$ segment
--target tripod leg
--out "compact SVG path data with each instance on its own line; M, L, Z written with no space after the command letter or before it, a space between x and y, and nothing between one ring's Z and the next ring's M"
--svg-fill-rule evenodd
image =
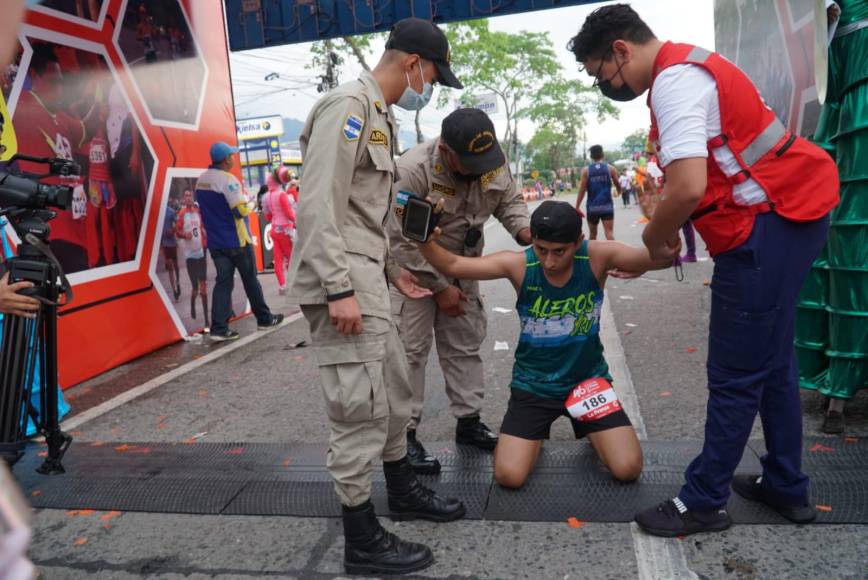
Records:
M48 455L43 464L37 471L43 474L65 473L62 463L62 458L72 441L72 437L61 431L59 424L59 405L57 375L58 371L57 350L57 306L44 306L44 317L40 335L42 343L43 363L42 401L43 407L41 415L42 419L42 430L45 435L48 446ZM54 303L58 300L59 291L56 286L50 285L47 297ZM57 272L52 280L56 279Z

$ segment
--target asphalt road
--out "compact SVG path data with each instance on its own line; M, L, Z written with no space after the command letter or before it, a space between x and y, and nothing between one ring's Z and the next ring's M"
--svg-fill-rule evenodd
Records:
M648 560L675 549L677 566L658 578L868 578L868 527L862 525L789 526L741 525L723 533L647 545L625 524L588 523L576 530L564 523L534 523L499 521L462 521L444 525L416 522L398 524L387 521L385 525L407 539L429 543L438 561L417 578L650 578ZM47 579L207 578L340 578L343 543L338 520L276 517L199 516L164 514L73 514L60 510L37 510L31 555ZM315 362L309 349L291 347L307 337L307 326L301 319L175 379L141 397L75 428L78 440L129 441L180 441L199 434L201 441L249 441L324 442L328 435ZM627 282L613 279L607 286L607 298L614 315L614 327L604 328L610 339L619 334L649 439L702 439L706 397L704 372L710 280L712 263L708 260L685 266L685 280L677 283L672 269ZM482 285L490 332L485 342L486 404L482 419L497 429L505 410L518 322L514 312L514 291L506 282L487 282ZM452 438L455 424L449 410L434 352L428 369L428 396L418 437L425 442ZM864 392L847 407L848 436L868 435L868 397ZM638 209L616 210L616 238L639 244ZM804 393L806 438L819 436L821 396ZM498 224L485 230L488 251L517 247ZM553 439L570 440L568 423L558 421L553 430ZM494 350L495 341L507 342L509 350ZM104 380L84 388L110 388ZM513 310L507 313L492 311L495 307Z

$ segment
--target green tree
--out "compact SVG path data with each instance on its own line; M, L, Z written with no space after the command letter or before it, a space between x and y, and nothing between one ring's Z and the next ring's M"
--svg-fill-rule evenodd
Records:
M576 160L576 153L577 140L568 135L549 126L544 126L539 128L527 144L526 157L531 168L540 171L556 171L561 168L574 165Z
M515 34L489 30L489 21L484 19L449 25L446 30L452 53L452 68L465 87L466 94L494 93L500 102L507 121L507 132L501 136L510 157L514 157L515 138L518 121L528 115L527 106L535 96L536 88L558 78L560 69L549 34L523 31ZM440 106L447 106L453 97L452 90L442 89L439 98Z
M648 134L647 130L643 129L638 129L626 137L621 147L621 154L626 157L630 157L635 151L643 152L645 149L645 145Z

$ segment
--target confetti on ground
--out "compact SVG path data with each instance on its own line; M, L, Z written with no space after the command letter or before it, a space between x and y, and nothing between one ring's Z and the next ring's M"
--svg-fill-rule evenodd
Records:
M202 397L207 397L209 396L209 392L206 390L200 390L197 392L197 396Z
M634 328L638 327L638 325L633 323L627 323L624 325L630 328Z
M109 522L109 521L122 515L122 512L114 510L108 512L98 518L105 523Z
M630 330L628 330L623 333L624 335L628 335L632 334L632 331Z
M568 524L570 528L577 529L581 528L581 527L586 523L574 517L569 517L567 521Z
M225 451L224 453L227 455L240 455L244 453L244 447L235 447L237 448L232 448Z
M38 457L46 457L48 456L48 452L46 451L41 451L37 453Z
M693 347L688 347L686 350L686 352L691 353L693 353L697 352L697 349Z
M704 262L709 260L709 258L707 257L700 257L696 259L700 262Z
M816 505L816 508L821 511L826 512L830 512L832 511L832 507L827 505Z
M670 391L663 391L660 393L660 397L668 397L672 396L672 392Z
M492 310L497 313L504 313L504 314L513 312L512 311L512 309L509 309L501 307L494 307Z
M91 448L92 447L100 447L104 445L104 442L99 440L97 440L90 443Z
M157 429L160 430L166 429L167 427L168 426L164 423L161 423L157 425Z
M711 285L711 281L707 279L703 281L703 285L705 286L709 286Z
M507 342L500 341L496 341L495 340L494 351L500 351L509 350L509 346Z
M844 442L847 443L856 443L858 442L858 438L856 437L846 436L848 437L844 437Z
M42 495L42 492L39 490L34 490L31 494L32 497L38 497Z
M173 368L179 366L179 363L171 363L164 365L164 368Z
M66 515L70 517L89 517L96 512L92 509L83 509L79 510L70 510L66 512Z
M289 457L285 459L284 459L282 463L282 464L284 468L288 468L292 461L292 459L293 458Z
M834 448L826 446L819 443L815 443L809 450L811 452L823 452L827 453L834 452Z
M88 539L83 537L79 537L74 540L73 543L74 546L81 546L85 545L88 541Z
M630 295L622 295L618 297L620 298L618 299L625 300L634 300L634 297Z

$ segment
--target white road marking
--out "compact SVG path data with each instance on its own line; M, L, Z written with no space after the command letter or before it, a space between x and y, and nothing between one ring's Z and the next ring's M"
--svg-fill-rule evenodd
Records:
M638 580L698 580L698 575L688 567L682 543L676 539L665 539L649 535L640 530L636 523L630 524L638 570ZM604 300L601 316L601 329L600 334L606 357L619 398L631 420L640 440L647 439L647 431L641 414L638 400L615 321L608 301Z
M109 412L120 406L146 394L163 385L191 371L268 335L272 332L285 326L301 318L303 313L299 312L288 317L279 325L269 330L257 331L234 342L221 347L199 358L188 362L166 373L156 377L136 387L122 393L61 423L62 428L68 431L76 428L85 423Z

